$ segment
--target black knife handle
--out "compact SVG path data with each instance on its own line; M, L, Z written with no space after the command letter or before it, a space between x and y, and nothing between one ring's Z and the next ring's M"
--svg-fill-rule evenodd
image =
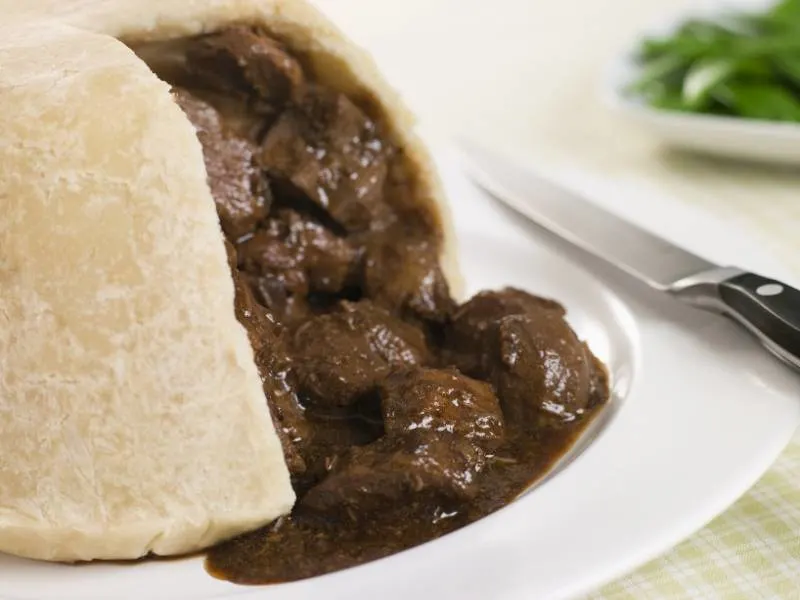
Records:
M768 348L785 360L796 366L800 366L800 291L781 282L752 273L743 273L725 280L718 284L718 294L729 315L746 326L759 336Z

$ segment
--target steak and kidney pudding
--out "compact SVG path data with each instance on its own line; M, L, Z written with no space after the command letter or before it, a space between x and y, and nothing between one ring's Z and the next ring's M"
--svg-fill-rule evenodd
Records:
M212 574L237 582L260 583L295 580L363 563L420 544L461 527L511 502L560 456L609 395L605 369L566 323L561 305L514 288L482 292L460 305L451 296L439 262L444 237L438 215L418 200L403 149L392 141L369 97L350 97L315 82L314 73L279 40L256 28L235 26L202 36L134 48L173 88L173 96L197 130L236 285L236 317L247 330L298 499L291 516L212 548L206 561Z

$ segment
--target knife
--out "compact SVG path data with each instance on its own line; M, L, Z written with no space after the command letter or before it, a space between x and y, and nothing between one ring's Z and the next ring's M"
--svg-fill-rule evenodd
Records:
M782 282L733 266L720 266L695 255L612 214L547 180L508 158L470 142L462 142L459 148L470 178L492 196L565 241L601 259L654 289L670 295L697 308L729 317L755 335L765 348L790 366L800 370L800 291Z

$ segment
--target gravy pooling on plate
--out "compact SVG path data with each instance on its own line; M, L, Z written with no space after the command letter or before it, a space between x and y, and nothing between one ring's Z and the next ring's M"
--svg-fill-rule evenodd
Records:
M442 241L436 220L413 204L401 148L388 142L367 98L350 98L318 84L296 56L262 30L239 26L180 42L181 60L152 66L173 86L173 95L198 132L236 286L236 316L248 331L272 417L278 430L298 500L291 516L210 549L206 564L213 575L236 582L252 584L296 580L374 560L451 532L508 504L560 457L609 396L605 369L565 322L563 306L516 289L483 292L457 307L437 259Z

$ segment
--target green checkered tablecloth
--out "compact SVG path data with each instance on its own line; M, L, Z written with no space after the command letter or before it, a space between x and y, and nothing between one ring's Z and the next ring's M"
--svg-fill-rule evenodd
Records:
M723 599L727 600L784 599L789 600L800 598L800 481L800 435L798 435L773 467L750 491L725 513L714 520L706 527L668 553L629 575L588 596L585 600L644 600Z

